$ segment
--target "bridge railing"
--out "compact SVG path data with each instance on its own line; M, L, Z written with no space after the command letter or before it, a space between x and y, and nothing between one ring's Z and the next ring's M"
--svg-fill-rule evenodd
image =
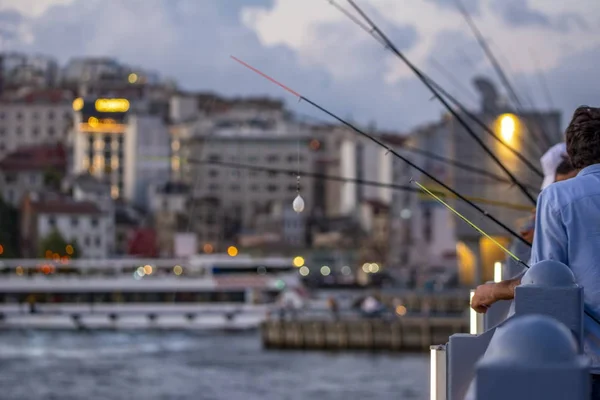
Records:
M525 399L589 399L589 370L587 358L582 355L583 343L583 288L577 285L570 269L563 264L553 261L545 261L532 266L523 277L521 285L516 288L514 302L500 302L493 305L483 317L472 318L472 334L452 334L447 345L431 346L431 399L440 400ZM554 382L560 382L570 388L568 396L556 388Z

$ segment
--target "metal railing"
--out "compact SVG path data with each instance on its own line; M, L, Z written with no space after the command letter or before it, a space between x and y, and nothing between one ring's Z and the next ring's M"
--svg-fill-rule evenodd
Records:
M555 261L543 261L531 267L522 278L521 285L516 288L514 302L503 301L494 304L484 316L471 313L471 334L452 334L447 345L431 346L431 400L483 400L504 399L519 400L590 399L590 377L589 360L583 353L583 288L576 284L574 275L568 267Z

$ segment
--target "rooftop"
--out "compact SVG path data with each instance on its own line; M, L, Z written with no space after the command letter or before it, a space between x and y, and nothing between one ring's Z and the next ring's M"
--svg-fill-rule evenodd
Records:
M5 156L0 162L0 170L7 172L42 171L53 169L57 169L63 172L66 168L67 162L67 155L66 150L62 144L45 144L43 145L38 145L21 147Z
M62 89L55 88L47 89L28 89L15 91L0 98L0 103L8 104L13 103L25 103L30 104L34 103L41 104L61 104L59 103L69 104L73 97L73 94L69 91Z
M34 194L30 195L29 200L33 212L40 214L74 214L78 215L87 214L98 214L102 213L95 203L86 201L77 201L67 196L54 193L46 193L42 194Z

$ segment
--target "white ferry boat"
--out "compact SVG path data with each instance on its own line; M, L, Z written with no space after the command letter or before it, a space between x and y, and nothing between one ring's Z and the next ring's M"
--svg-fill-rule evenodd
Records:
M297 270L289 258L254 258L247 256L201 255L183 259L42 260L22 259L0 261L0 329L23 328L133 329L137 328L180 329L246 329L257 328L274 306L282 293L299 293L301 288Z

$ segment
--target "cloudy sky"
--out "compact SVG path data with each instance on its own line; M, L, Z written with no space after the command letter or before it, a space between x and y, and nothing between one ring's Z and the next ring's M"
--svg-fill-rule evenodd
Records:
M440 116L441 108L405 66L325 0L0 0L0 49L54 55L63 63L74 56L111 56L131 65L147 68L176 79L182 88L193 90L212 90L228 95L268 94L286 99L293 111L312 114L307 104L297 104L291 96L233 62L228 56L234 55L282 81L307 97L344 117L350 116L361 122L375 121L379 127L404 130ZM497 56L519 88L522 97L531 97L535 106L549 107L539 81L540 69L547 80L553 103L564 112L563 121L567 122L573 109L580 104L598 105L600 84L597 69L600 64L600 0L462 0ZM477 98L470 81L477 74L495 76L452 0L357 0L408 57L468 105L476 106ZM337 1L347 7L345 0Z

